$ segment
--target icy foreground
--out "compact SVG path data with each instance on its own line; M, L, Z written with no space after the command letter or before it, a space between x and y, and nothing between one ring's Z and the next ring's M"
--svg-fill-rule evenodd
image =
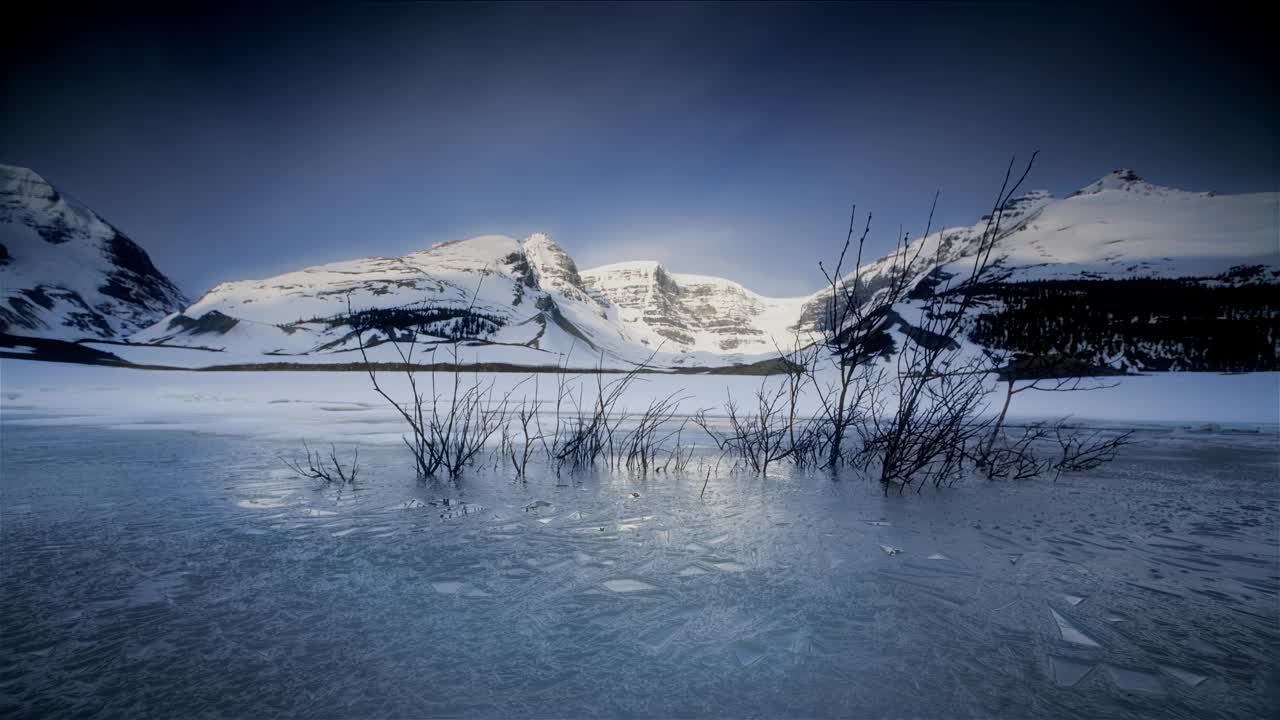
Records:
M401 449L363 447L363 483L339 495L291 476L276 457L297 451L294 441L138 429L133 432L12 425L6 400L0 538L0 708L7 717L100 714L131 716L510 717L1265 717L1275 715L1278 570L1274 545L1280 515L1275 436L1172 429L1143 431L1138 443L1102 472L1029 483L970 483L944 492L885 498L873 484L853 478L776 474L766 479L713 473L704 499L698 477L554 476L542 472L516 484L504 469L478 469L454 486L415 482ZM329 415L362 415L337 402Z

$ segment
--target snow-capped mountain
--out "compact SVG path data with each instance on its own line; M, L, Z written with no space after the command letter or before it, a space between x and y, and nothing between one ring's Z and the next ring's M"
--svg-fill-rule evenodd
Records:
M142 330L187 302L177 287L157 269L143 249L88 208L66 196L29 169L0 164L0 332L68 340L87 338L118 339Z
M402 361L390 340L414 340L413 362L467 362L524 366L627 367L647 359L657 367L707 368L748 365L776 357L776 350L821 330L830 288L800 297L770 299L727 279L672 272L655 262L623 262L583 271L547 234L525 237L485 236L444 243L398 258L373 257L312 267L269 278L221 283L190 305L129 336L130 346L104 348L134 363L191 366L344 363L359 361L361 338L372 361ZM1276 192L1229 196L1181 191L1149 184L1129 170L1118 170L1059 200L1042 191L1030 191L1006 205L989 275L964 327L977 347L1070 354L1120 369L1261 369L1274 367L1279 333L1274 291L1280 282ZM859 274L866 291L882 286L902 265L902 254L916 259L907 271L914 292L893 314L888 331L898 346L914 337L907 318L917 318L929 296L952 289L947 278L963 278L988 222L985 216L972 226L948 228L910 242L904 250L863 265Z
M260 280L227 282L214 287L190 306L133 337L134 342L203 348L241 357L260 355L358 360L359 339L376 346L389 338L416 338L418 357L429 359L443 340L463 339L492 348L506 348L514 363L553 364L576 344L587 354L610 353L628 344L606 307L588 295L570 258L546 236L538 234L523 241L496 235L442 243L423 251L396 258L376 257L317 266Z
M1006 213L992 257L992 269L979 284L978 300L965 322L967 340L978 347L1038 355L1055 355L1125 371L1162 370L1280 370L1280 230L1277 221L1280 193L1262 193L1226 196L1208 192L1188 192L1147 183L1131 170L1121 168L1060 200L1037 191L1011 203L1015 213ZM986 218L971 228L944 231L925 238L923 257L936 253L937 243L942 242L941 263L932 261L912 269L918 273L913 299L896 308L898 317L917 317L934 293L947 293L947 282L965 279Z

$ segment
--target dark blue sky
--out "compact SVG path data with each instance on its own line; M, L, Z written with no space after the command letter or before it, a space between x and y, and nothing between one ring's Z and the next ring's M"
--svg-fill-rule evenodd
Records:
M30 166L126 231L193 297L221 280L264 276L309 264L360 256L401 254L439 241L481 233L551 232L584 267L626 259L659 259L676 271L724 275L769 294L804 293L819 285L816 262L839 249L851 201L876 212L875 251L887 249L899 224L919 232L935 189L942 189L939 216L947 224L971 223L988 208L1010 154L1043 151L1029 185L1062 195L1122 165L1158 183L1219 193L1278 189L1276 101L1269 71L1277 60L1260 21L1251 25L1235 12L1113 2L1099 5L774 5L476 6L383 4L268 14L24 18L3 49L0 162Z

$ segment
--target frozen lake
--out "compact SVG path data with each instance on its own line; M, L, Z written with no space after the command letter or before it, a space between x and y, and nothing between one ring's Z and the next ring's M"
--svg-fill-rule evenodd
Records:
M192 432L4 424L0 524L0 712L8 717L99 714L138 717L707 716L730 717L1263 717L1276 712L1280 509L1276 435L1147 428L1118 461L1096 473L1010 484L973 481L941 492L886 497L868 480L780 472L767 478L713 475L701 500L702 471L679 477L535 475L519 484L507 469L479 471L455 486L418 483L404 449L362 445L362 483L341 495L290 475L277 458L299 450L296 442Z

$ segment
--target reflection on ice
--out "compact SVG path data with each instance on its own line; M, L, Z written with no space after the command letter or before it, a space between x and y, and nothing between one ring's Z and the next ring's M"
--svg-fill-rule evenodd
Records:
M490 594L467 583L459 581L437 581L430 584L437 593L444 595L461 595L467 597L488 597Z
M613 592L624 593L654 590L657 588L648 583L636 579L628 578L618 578L604 581L604 586Z

